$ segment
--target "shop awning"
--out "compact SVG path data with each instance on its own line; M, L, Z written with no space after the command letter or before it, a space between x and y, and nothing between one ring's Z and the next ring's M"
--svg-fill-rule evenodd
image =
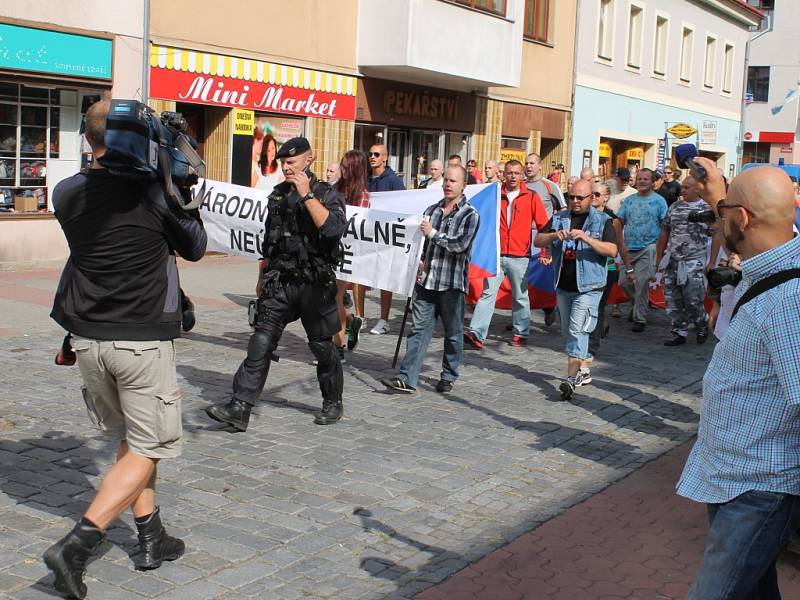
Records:
M353 120L355 116L357 77L237 57L199 51L152 45L150 55L150 95L155 98L196 103L336 119Z

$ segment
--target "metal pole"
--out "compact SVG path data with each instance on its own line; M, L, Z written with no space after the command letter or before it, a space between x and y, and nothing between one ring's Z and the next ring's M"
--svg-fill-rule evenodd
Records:
M409 313L411 302L411 297L409 297L406 304L400 331L398 337L395 351L392 364L392 368L395 368L397 363L398 358L401 344L407 319Z
M150 0L143 0L143 39L142 48L143 52L142 61L142 82L141 97L144 104L148 104L149 94L150 45L149 27L150 15Z

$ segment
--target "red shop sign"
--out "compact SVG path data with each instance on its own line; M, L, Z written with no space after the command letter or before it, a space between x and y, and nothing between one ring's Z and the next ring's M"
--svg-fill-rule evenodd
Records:
M150 96L156 98L191 103L257 110L268 112L344 120L354 120L356 112L356 96L299 88L289 86L152 67L150 71Z

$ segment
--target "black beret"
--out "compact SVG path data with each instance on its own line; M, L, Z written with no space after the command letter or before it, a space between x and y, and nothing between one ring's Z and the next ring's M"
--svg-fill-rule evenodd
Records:
M310 144L306 138L302 137L294 137L283 143L276 153L276 158L279 159L296 156L302 154L311 150Z

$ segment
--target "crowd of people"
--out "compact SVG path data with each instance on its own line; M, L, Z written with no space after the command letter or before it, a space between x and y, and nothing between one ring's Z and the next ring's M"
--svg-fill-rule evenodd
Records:
M560 318L567 362L559 391L569 401L578 387L592 383L590 364L609 328L603 312L616 279L631 300L632 332L646 330L652 284L661 278L671 327L668 348L686 344L690 326L699 345L707 340L711 326L722 341L716 347L705 378L698 437L678 485L679 494L708 505L711 532L690 598L779 597L775 561L790 534L800 528L800 441L797 376L800 363L800 239L791 231L796 209L789 177L777 168L762 167L740 174L727 190L723 175L709 159L697 158L708 176L681 178L677 170L619 169L605 182L587 168L567 180L567 195L560 190L563 168L544 178L539 155L530 153L525 160L486 161L482 176L474 159L464 167L459 156L431 163L424 187L441 187L441 198L425 209L419 228L424 240L411 305L411 327L399 373L381 382L394 393L414 393L438 318L444 325L444 350L437 392L449 393L458 379L465 343L480 352L486 342L500 283L508 277L513 298L509 345L522 349L529 343L531 318L527 275L532 262L551 272L556 301L544 311L548 327ZM118 441L117 458L81 520L43 554L57 590L73 598L86 597L85 566L99 550L108 528L122 512L131 507L138 533L137 570L155 569L184 555L185 543L165 531L156 497L158 461L181 455L181 395L177 380L174 344L190 301L182 300L175 255L196 261L205 253L207 238L199 212L171 203L158 182L132 182L103 168L105 126L110 104L103 100L86 112L86 136L96 159L90 168L60 183L54 191L55 213L72 251L58 287L51 316L66 330L83 380L83 396L92 423ZM270 195L256 289L258 298L254 328L227 403L207 407L207 415L237 431L246 431L285 327L299 319L306 331L323 402L313 421L320 426L335 424L344 416L342 364L346 349L355 350L365 321L364 287L352 286L351 313L345 300L349 285L335 277L347 220L346 205L369 207L370 193L403 189L403 181L387 164L387 149L378 143L366 154L353 149L327 168L324 182L309 170L314 157L308 140L298 136L277 147L266 139L256 179L281 174ZM500 272L485 279L469 324L465 326L468 265L482 216L465 195L466 185L479 180L499 183ZM704 307L707 271L717 263L719 245L725 245L727 272L714 299L710 323ZM381 290L379 318L370 332L378 336L390 332L391 292Z

